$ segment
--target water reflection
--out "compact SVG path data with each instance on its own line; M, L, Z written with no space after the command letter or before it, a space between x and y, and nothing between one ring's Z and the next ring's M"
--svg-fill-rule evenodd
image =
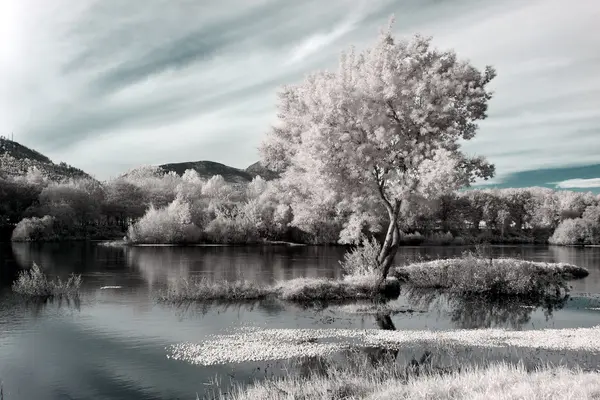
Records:
M409 302L416 307L422 307L442 313L447 313L457 329L474 329L500 327L518 330L531 321L531 316L534 311L539 309L543 311L546 321L552 317L554 311L562 309L568 301L568 296L556 299L552 298L540 298L536 299L528 298L510 298L488 297L472 295L465 295L434 290L430 290L409 287L405 288L405 295Z
M127 263L140 272L151 287L158 283L167 284L183 277L187 278L193 275L204 277L211 280L248 280L265 283L302 277L324 277L337 278L342 276L336 261L342 256L336 251L321 247L296 247L276 246L252 247L248 246L232 247L221 246L217 247L209 246L205 247L177 247L167 248L135 247L127 249Z

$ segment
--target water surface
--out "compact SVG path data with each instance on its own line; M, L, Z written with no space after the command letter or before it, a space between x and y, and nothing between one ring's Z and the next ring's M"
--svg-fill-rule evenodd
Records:
M303 246L233 247L154 247L112 248L90 243L28 244L0 244L0 378L4 384L5 399L188 399L211 390L210 382L215 375L245 381L271 374L268 364L246 363L241 365L199 366L167 358L168 348L178 343L203 341L209 335L223 334L244 326L271 328L378 328L382 325L372 316L344 313L334 306L323 309L307 308L273 300L234 305L199 305L180 307L155 304L153 294L168 283L181 277L202 276L217 280L247 279L266 283L299 277L341 277L338 260L343 258L344 248ZM537 246L498 246L491 249L496 256L515 256L538 261L568 262L589 268L591 274L582 280L572 282L572 299L557 309L531 308L505 304L485 305L440 297L431 302L416 302L402 295L397 302L420 312L392 314L391 320L396 329L443 329L497 327L512 329L528 329L590 327L600 324L600 302L595 298L600 292L600 248L568 248ZM52 276L66 277L71 273L82 274L84 282L81 302L56 301L45 304L22 303L11 294L10 285L19 269L30 266L34 261ZM419 257L434 258L460 254L465 248L437 247L410 247L401 249L396 262L402 264ZM120 286L120 289L99 289L105 286Z

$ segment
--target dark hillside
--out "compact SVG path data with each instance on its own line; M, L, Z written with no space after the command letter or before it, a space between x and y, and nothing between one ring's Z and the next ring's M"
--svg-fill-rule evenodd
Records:
M48 157L36 151L4 137L0 137L0 171L5 175L24 175L30 167L36 167L45 175L49 178L56 181L72 178L91 178L88 174L79 169L62 162L58 164L53 163Z

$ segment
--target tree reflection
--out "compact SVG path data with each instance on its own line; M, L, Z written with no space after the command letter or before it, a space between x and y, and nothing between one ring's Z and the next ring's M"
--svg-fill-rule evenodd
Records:
M551 317L554 311L563 308L569 297L565 296L559 299L546 297L534 298L520 298L516 297L506 298L459 294L428 289L408 288L406 292L407 299L414 305L448 312L452 321L459 329L473 329L497 327L509 327L513 329L520 329L531 320L531 313L537 309L543 310L547 322Z

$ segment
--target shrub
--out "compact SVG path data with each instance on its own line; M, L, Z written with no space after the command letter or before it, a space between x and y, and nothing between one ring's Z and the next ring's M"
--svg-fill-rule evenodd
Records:
M259 230L260 221L257 215L253 211L255 210L250 206L255 203L241 207L234 207L231 212L225 212L217 210L215 219L210 222L206 228L205 232L210 240L217 243L255 243L259 241Z
M425 240L425 238L419 231L409 234L405 234L401 236L400 242L405 245L418 245L422 244Z
M12 241L44 241L53 240L57 237L54 232L54 218L49 216L45 216L42 218L35 217L22 219L16 226L12 234Z
M591 244L592 232L592 224L588 221L581 218L576 218L574 219L567 219L562 221L558 226L548 241L550 244L561 245L580 245Z
M177 198L165 208L157 209L152 206L141 219L129 227L128 234L128 240L133 243L149 243L153 244L172 243L184 243L197 242L201 236L201 231L191 220L190 204L180 198Z
M12 286L13 291L22 295L35 298L62 297L78 297L82 281L81 276L72 274L67 281L64 282L59 278L53 281L48 280L46 276L35 262L30 270L21 271L17 279Z
M344 260L339 262L342 270L345 275L354 276L370 276L377 275L378 271L378 258L381 248L381 246L375 237L371 238L370 240L363 236L361 244L345 254L344 256Z

